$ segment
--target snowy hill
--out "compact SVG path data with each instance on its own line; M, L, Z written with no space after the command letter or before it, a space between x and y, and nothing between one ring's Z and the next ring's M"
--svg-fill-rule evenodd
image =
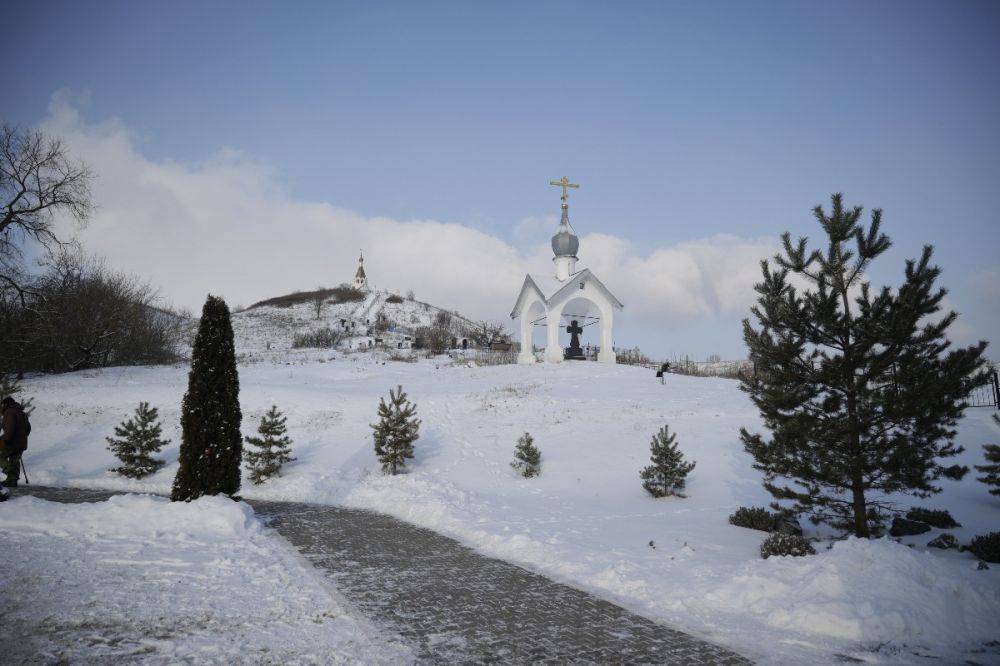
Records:
M456 336L460 336L476 324L457 313L421 301L404 299L388 291L378 290L359 292L344 288L311 292L302 292L265 300L234 314L232 318L237 351L241 354L259 354L263 352L288 350L292 348L295 336L327 329L343 334L342 348L363 350L380 338L389 347L410 347L416 329L432 325L439 313L446 312L451 317ZM381 317L388 328L382 331L375 328ZM317 300L321 303L317 314Z
M739 506L764 505L770 501L737 438L739 426L760 427L756 411L732 380L671 376L663 387L645 369L583 362L554 365L470 367L441 358L409 363L392 362L377 354L341 354L296 350L240 366L244 432L250 434L271 403L285 411L296 460L281 477L263 486L243 485L246 497L300 500L373 509L446 533L485 553L519 563L767 663L835 663L844 655L874 663L923 663L914 652L987 663L991 654L970 654L996 635L996 618L1000 616L1000 565L980 572L972 555L925 547L940 529L897 543L891 540L822 542L814 557L760 559L758 547L766 534L729 525L726 518ZM34 429L26 461L34 483L166 492L177 469L179 405L186 386L187 366L123 368L35 378L25 383L35 400ZM103 440L141 399L159 407L170 444L163 454L168 466L146 481L128 481L105 471L115 463ZM417 405L423 424L409 473L391 478L378 473L370 430L379 398L401 383ZM944 493L927 500L897 496L900 505L948 509L963 526L951 531L962 541L997 528L1000 502L969 474L962 482L943 480ZM650 436L668 422L687 458L697 461L683 498L653 500L640 487L638 472L648 461ZM245 345L311 323L305 307L263 311L288 318L274 329L253 309L238 315ZM962 422L958 442L967 448L958 463L982 463L982 444L1000 439L988 411L971 409ZM529 430L542 454L542 476L523 480L509 467L517 437ZM421 315L420 304L405 304L399 312Z

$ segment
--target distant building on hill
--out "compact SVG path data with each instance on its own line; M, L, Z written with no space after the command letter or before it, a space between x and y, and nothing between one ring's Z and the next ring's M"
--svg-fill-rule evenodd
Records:
M363 251L359 257L357 270L353 282L353 288L366 292L370 290L363 264L364 260Z

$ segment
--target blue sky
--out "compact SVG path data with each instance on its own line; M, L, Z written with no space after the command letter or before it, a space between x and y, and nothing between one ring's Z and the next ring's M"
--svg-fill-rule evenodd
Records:
M932 242L969 338L995 336L1000 327L1000 222L993 206L1000 178L1000 4L992 2L386 3L199 3L106 2L23 4L5 11L13 29L0 47L7 70L0 117L23 125L53 122L51 99L60 90L74 114L72 130L89 137L112 121L146 165L175 164L196 174L220 160L253 166L287 202L324 203L367 219L428 220L465 226L501 240L530 265L549 216L558 214L558 193L546 183L565 174L583 186L571 199L574 225L580 234L603 233L630 244L627 256L642 262L658 250L726 234L755 245L784 231L816 236L809 208L841 190L852 204L882 207L895 247L872 274L874 281L897 281L904 260ZM723 297L712 294L705 308L623 318L616 341L665 354L740 356L739 307L715 307ZM659 300L622 278L619 295L626 304ZM467 303L462 306L500 320L511 304ZM166 295L184 302L187 292L173 294L170 273L153 273ZM421 289L428 297L450 298L451 292L428 281ZM384 257L384 274L401 261L413 267L412 257ZM114 213L122 196L99 189ZM608 270L628 271L631 263L601 260ZM406 290L405 275L393 274L392 287ZM114 247L98 248L114 261Z

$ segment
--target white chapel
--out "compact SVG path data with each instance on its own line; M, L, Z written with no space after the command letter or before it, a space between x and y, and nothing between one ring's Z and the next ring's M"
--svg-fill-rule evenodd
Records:
M366 274L364 268L364 263L363 252L359 255L358 265L353 282L353 287L360 291L366 292L370 291Z
M579 240L568 219L568 188L579 188L564 177L550 184L562 187L562 218L551 243L554 256L554 275L527 274L511 315L512 319L520 318L520 337L521 349L517 362L526 364L536 362L533 350L533 326L544 326L547 332L544 360L551 363L585 358L578 339L587 327L599 326L599 349L596 360L607 363L616 363L616 356L613 347L613 324L615 310L623 309L623 305L589 269L577 270ZM570 346L564 349L559 342L559 335L563 327L571 336Z

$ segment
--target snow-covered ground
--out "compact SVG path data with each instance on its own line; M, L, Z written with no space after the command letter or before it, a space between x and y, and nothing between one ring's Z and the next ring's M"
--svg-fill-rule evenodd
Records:
M0 550L5 556L0 572L0 620L4 663L112 663L141 661L145 663L278 663L282 664L397 663L412 660L412 654L403 645L385 640L366 621L347 614L335 591L290 546L264 529L248 505L223 498L203 498L191 503L172 503L161 497L127 495L92 504L62 504L21 496L0 504Z
M766 505L769 499L738 440L738 427L760 424L753 406L732 380L673 376L662 387L649 370L592 363L474 368L441 360L384 363L374 354L293 352L241 367L244 432L250 433L271 403L285 411L297 459L281 477L262 487L243 486L246 497L312 501L375 509L452 536L485 553L516 562L758 659L774 663L828 663L839 653L882 664L913 661L912 650L955 658L1000 635L1000 565L979 572L971 554L923 548L940 530L907 540L917 549L889 541L843 541L811 558L758 558L763 533L729 526L727 516L740 505ZM179 407L188 369L175 367L113 369L31 379L26 392L35 397L34 429L25 462L34 483L166 492L176 470ZM103 439L142 399L159 408L171 443L162 456L171 462L153 478L137 483L106 473L114 463ZM409 473L394 478L378 474L369 431L380 395L400 383L417 404L423 425ZM945 493L925 501L901 496L900 505L949 509L963 527L951 531L962 541L999 527L1000 502L969 474L963 482L943 481ZM638 472L648 461L650 436L668 422L687 457L698 462L688 481L687 498L652 499L641 489ZM964 465L981 461L981 444L1000 440L986 410L970 410L960 429ZM529 430L543 453L542 476L527 481L509 467L517 437Z

